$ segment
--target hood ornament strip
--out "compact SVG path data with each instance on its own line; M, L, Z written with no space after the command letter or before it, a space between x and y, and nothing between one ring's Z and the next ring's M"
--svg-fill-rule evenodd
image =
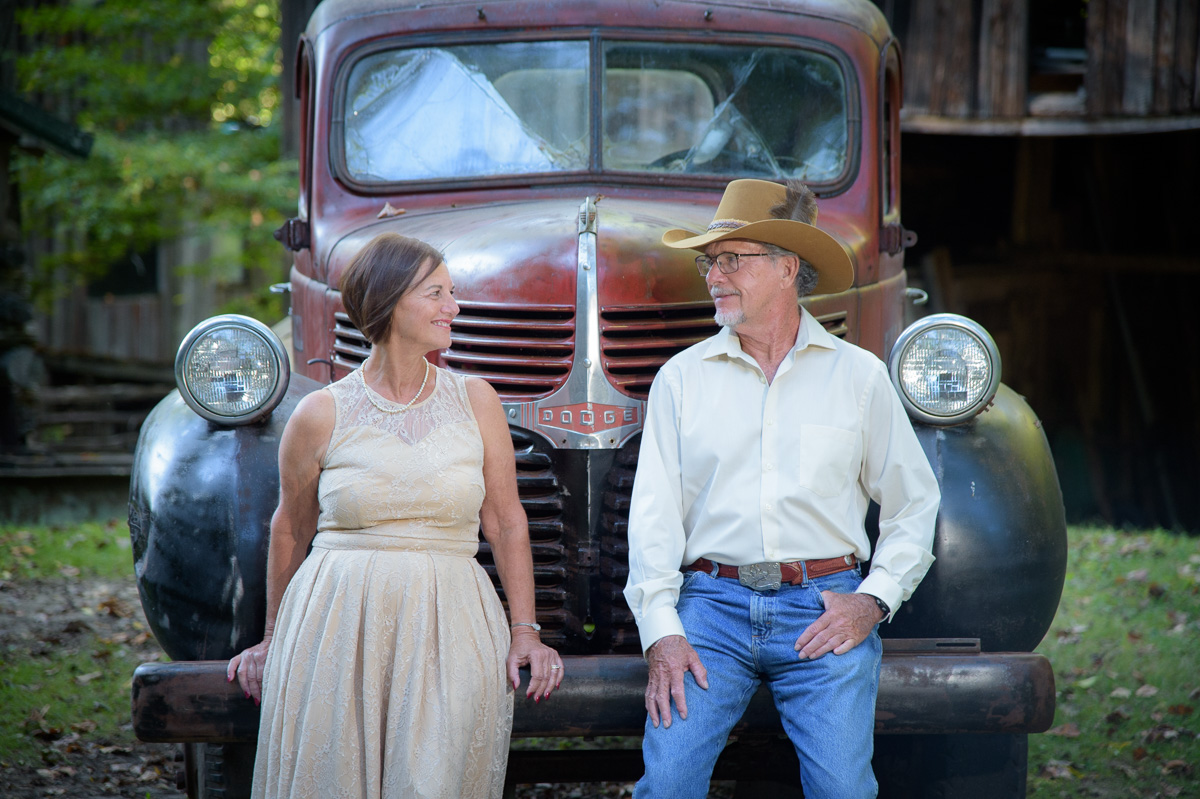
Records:
M645 402L620 393L606 378L601 361L597 278L598 264L597 247L598 215L595 198L588 196L580 207L578 225L575 350L571 370L564 385L550 396L533 402L504 404L510 423L540 433L557 448L576 449L617 449L642 428Z

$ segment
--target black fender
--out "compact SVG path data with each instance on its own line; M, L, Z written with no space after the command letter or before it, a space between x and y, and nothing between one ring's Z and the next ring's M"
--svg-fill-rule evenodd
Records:
M979 638L983 651L1031 652L1049 630L1059 603L1065 578L1067 554L1066 524L1061 491L1047 439L1034 412L1021 396L1002 383L991 407L962 426L941 427L914 423L915 432L939 480L942 494L933 552L937 559L912 596L880 631L886 637Z
M292 373L286 396L270 415L259 423L235 427L220 426L196 415L174 390L154 408L142 426L136 448L130 483L129 520L137 584L148 622L161 647L173 659L224 659L261 640L265 621L265 579L270 520L279 500L278 447L284 426L301 398L322 385L306 377Z

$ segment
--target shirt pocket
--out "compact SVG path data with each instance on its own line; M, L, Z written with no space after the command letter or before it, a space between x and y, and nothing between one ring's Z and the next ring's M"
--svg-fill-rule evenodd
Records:
M856 459L856 434L846 429L803 423L800 427L800 439L794 475L798 486L820 497L828 498L839 495L851 480L857 476Z

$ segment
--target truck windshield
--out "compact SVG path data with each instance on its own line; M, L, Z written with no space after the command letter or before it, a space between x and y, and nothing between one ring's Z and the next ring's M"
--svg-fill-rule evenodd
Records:
M344 111L344 158L349 177L361 183L392 182L596 170L650 173L683 173L776 178L798 177L813 183L834 181L846 170L849 144L848 103L843 71L832 57L808 50L728 45L603 42L600 78L592 81L588 41L560 41L417 48L377 52L358 61L350 73ZM598 126L591 123L592 108L603 110ZM593 86L601 94L599 103L588 102ZM597 130L601 147L591 147Z

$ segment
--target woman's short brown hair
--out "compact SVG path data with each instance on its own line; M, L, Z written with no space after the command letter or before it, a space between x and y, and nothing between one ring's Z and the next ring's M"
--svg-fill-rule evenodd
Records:
M340 284L343 305L352 323L373 344L383 341L389 332L395 306L401 298L412 286L444 261L444 255L425 242L393 233L384 233L375 237L355 255L341 277ZM421 269L424 264L429 264L428 269Z

